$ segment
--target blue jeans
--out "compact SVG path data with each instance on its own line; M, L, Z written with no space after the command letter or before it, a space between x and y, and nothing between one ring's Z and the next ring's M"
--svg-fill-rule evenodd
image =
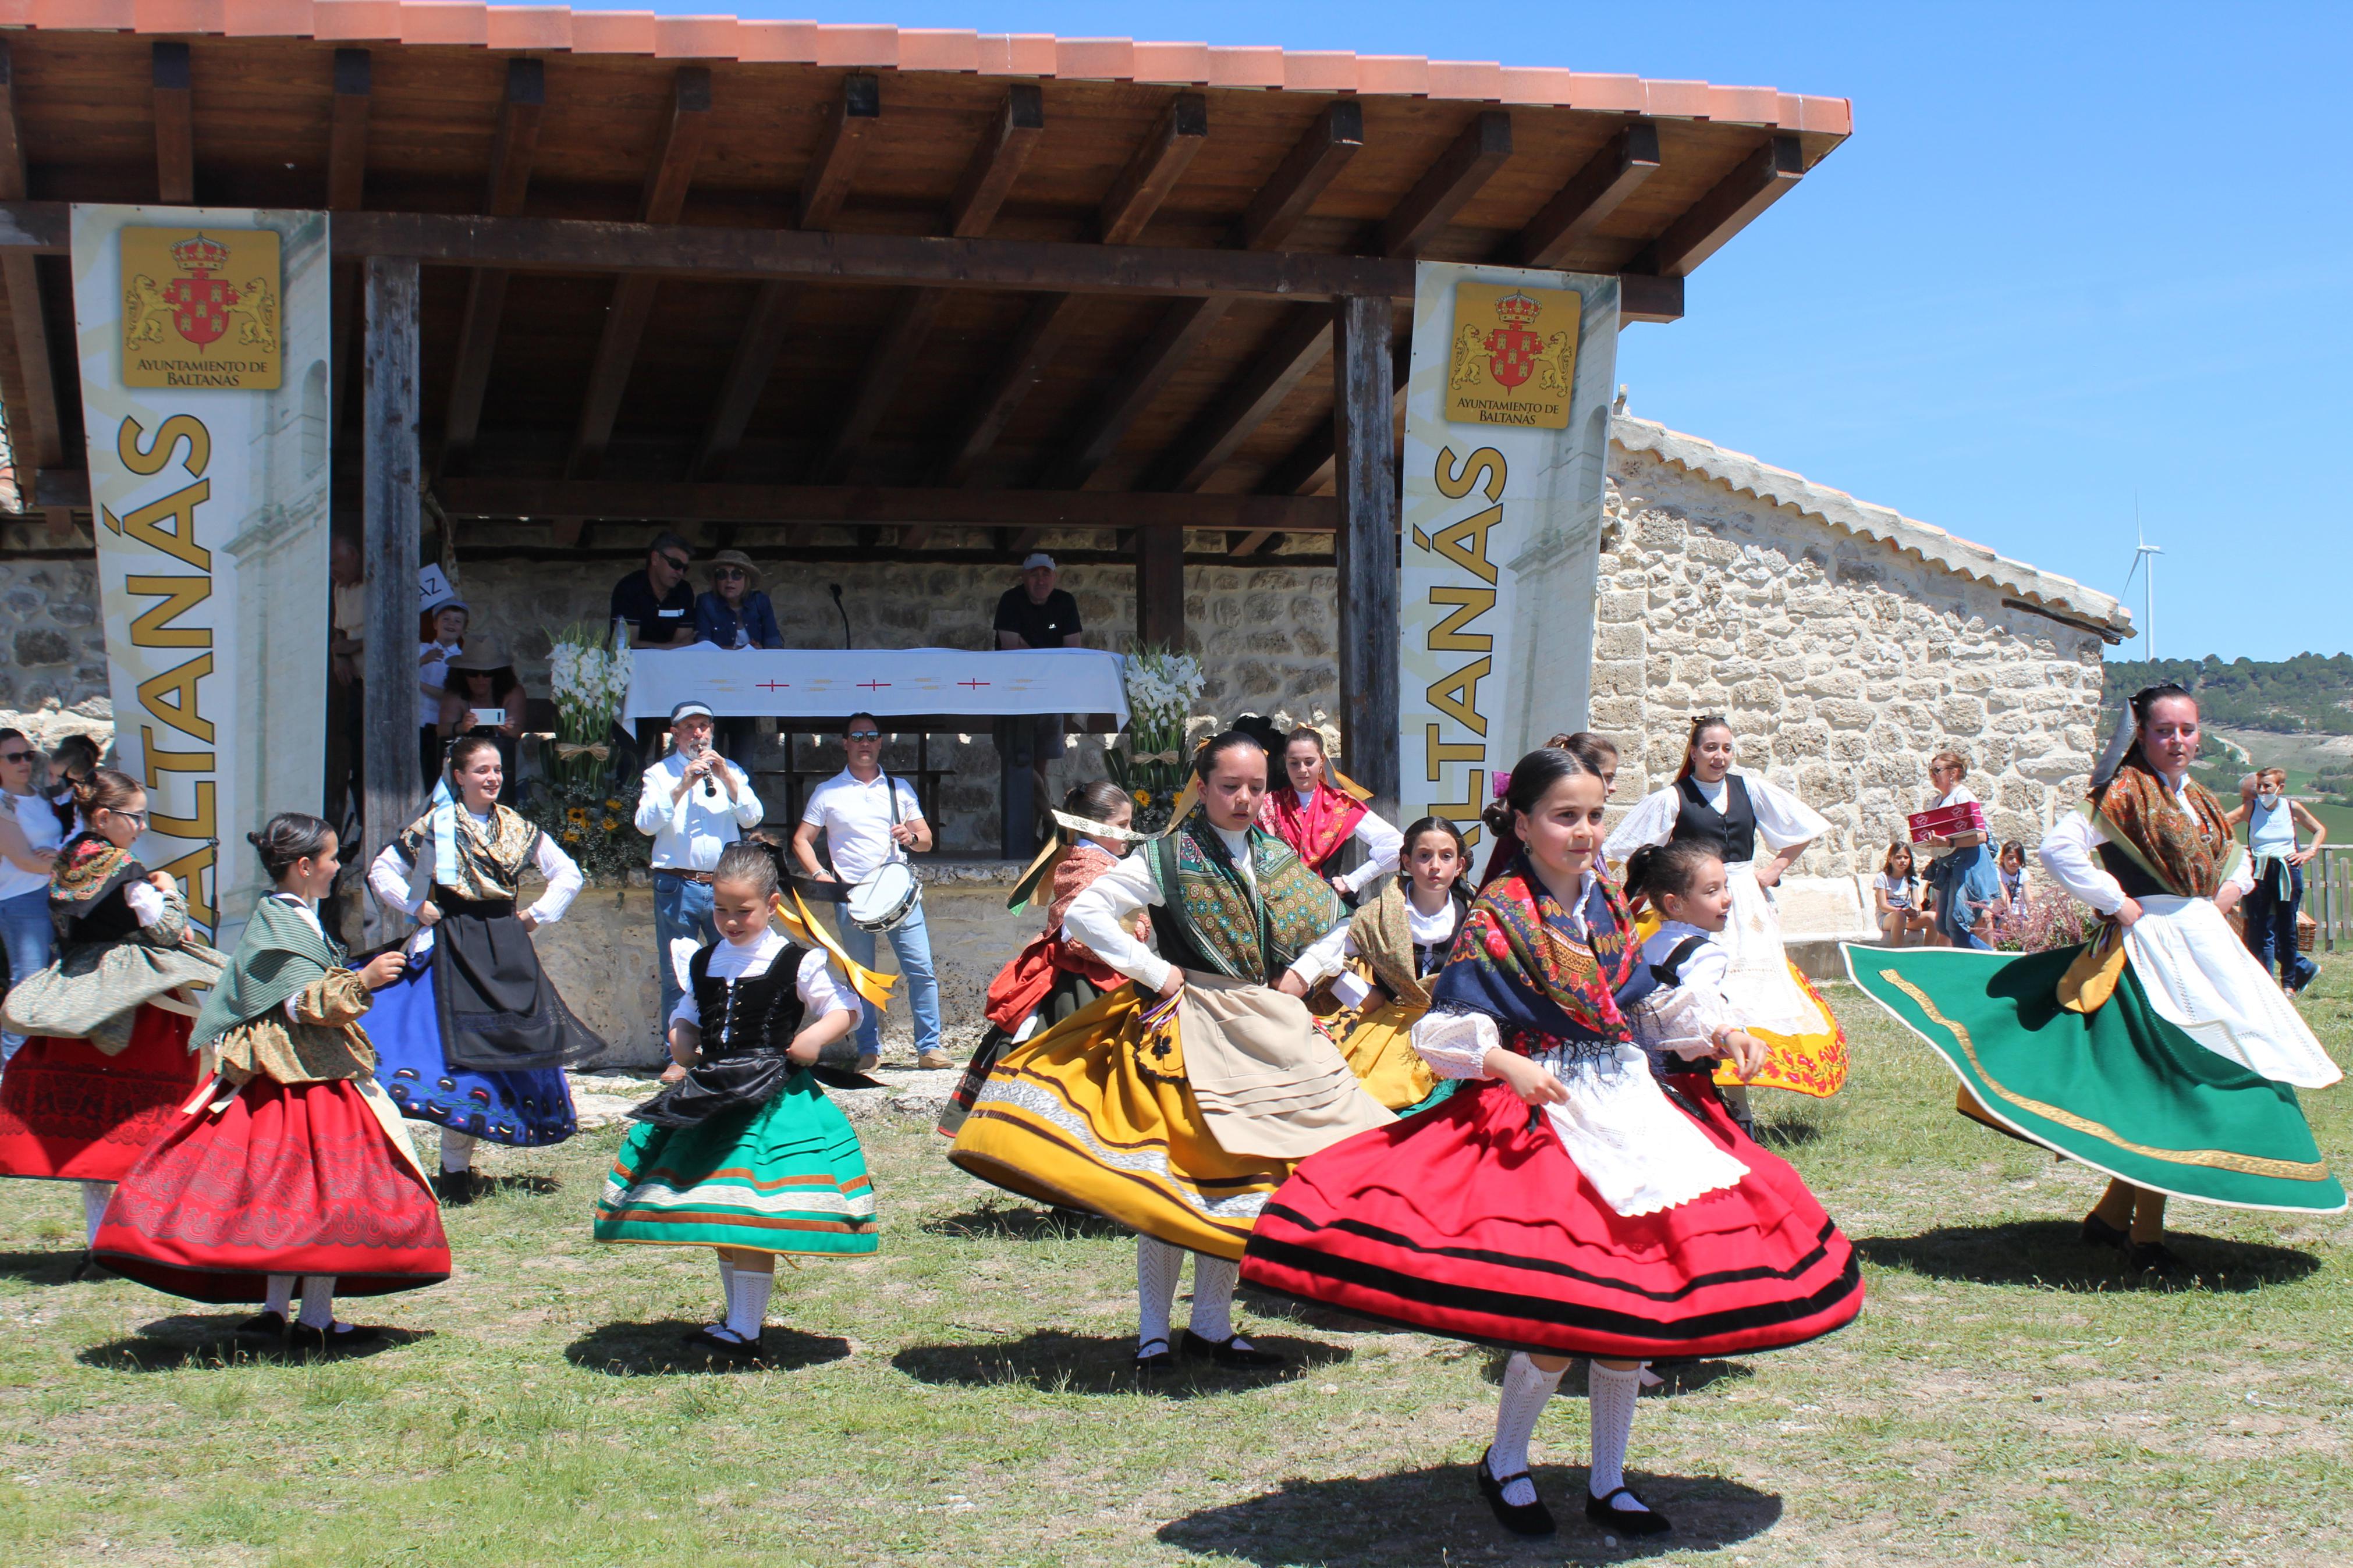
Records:
M903 924L880 935L890 942L913 1016L915 1050L920 1054L938 1049L941 1034L939 993L923 908L919 900ZM860 930L849 920L845 909L836 905L835 924L840 944L849 958L871 970L876 962L879 934ZM856 1037L860 1056L879 1055L880 1011L871 1004L863 1007Z
M2267 972L2276 972L2283 984L2300 988L2317 973L2317 966L2297 950L2296 918L2303 890L2302 868L2265 863L2253 889L2242 901L2244 942L2249 950ZM2285 871L2286 890L2284 897L2275 889L2282 870Z
M26 981L48 964L54 953L55 931L49 912L47 888L39 888L0 902L0 946L5 946L11 985ZM26 1037L14 1032L0 1033L0 1061L4 1061L21 1046Z
M658 970L662 1002L658 1031L666 1040L670 1016L683 994L670 944L680 939L692 937L698 947L717 942L719 936L712 917L713 891L711 883L691 881L656 871L653 878L658 944Z

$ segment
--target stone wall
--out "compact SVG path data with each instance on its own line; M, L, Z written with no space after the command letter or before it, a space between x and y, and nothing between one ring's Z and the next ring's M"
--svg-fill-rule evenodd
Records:
M2000 837L2035 843L2054 816L2080 799L2094 755L2103 643L2098 635L2010 603L2017 594L1948 571L1884 542L1857 537L1646 452L1614 452L1597 608L1591 727L1630 739L1617 796L1627 803L1673 776L1692 714L1725 713L1738 736L1737 764L1791 788L1834 825L1793 868L1803 877L1842 879L1876 873L1886 844L1904 834L1905 815L1926 805L1928 757L1949 747L1969 760L1968 779Z

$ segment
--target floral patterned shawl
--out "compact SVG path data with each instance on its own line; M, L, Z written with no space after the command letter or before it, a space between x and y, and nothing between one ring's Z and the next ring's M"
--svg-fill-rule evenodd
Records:
M1630 940L1634 921L1620 889L1604 876L1598 876L1585 911L1592 941L1573 938L1567 912L1542 884L1523 855L1474 899L1451 956L1432 988L1433 1005L1440 1012L1481 1012L1493 1018L1506 1046L1532 1055L1546 1041L1625 1041L1631 1037L1616 996L1636 975L1639 944Z
M2211 898L2234 867L2238 848L2221 806L2210 792L2192 779L2186 782L2187 809L2157 773L2147 766L2137 746L2115 775L2093 795L2092 808L2113 845L2176 896Z
M1283 840L1311 869L1319 870L1347 842L1366 813L1365 805L1319 777L1312 800L1303 805L1288 784L1266 795L1261 808L1261 825Z

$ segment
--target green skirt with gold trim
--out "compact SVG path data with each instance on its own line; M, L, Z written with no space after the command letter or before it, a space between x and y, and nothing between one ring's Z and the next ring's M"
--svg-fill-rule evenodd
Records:
M1937 1052L1962 1081L1964 1113L2128 1183L2176 1196L2232 1206L2327 1213L2346 1209L2348 1194L2323 1158L2292 1087L2268 1079L2207 1048L2156 1012L2128 963L2110 1001L2087 1016L2061 1008L2055 988L2081 948L2016 957L1953 949L1895 949L1844 944L1850 975L1870 996Z

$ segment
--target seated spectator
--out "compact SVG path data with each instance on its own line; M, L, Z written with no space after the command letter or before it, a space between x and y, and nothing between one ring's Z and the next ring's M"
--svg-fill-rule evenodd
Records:
M418 680L419 691L420 759L428 785L438 776L447 737L440 731L449 659L460 652L470 618L470 609L462 600L451 599L425 613L426 630L419 647Z
M1997 864L2000 893L1996 906L1995 927L1998 935L2014 932L2022 920L2026 904L2025 876L2025 851L2021 841L2010 840L2001 846Z
M435 763L446 752L448 742L462 735L481 733L498 745L505 773L498 802L512 808L519 797L517 742L525 726L528 695L499 638L491 632L474 633L465 648L448 659L447 685L436 730Z
M632 648L684 647L694 640L696 600L687 577L691 563L691 547L677 533L663 531L649 542L646 566L617 582L610 599L610 618L628 622L628 644Z
M1001 595L994 616L995 647L1000 651L1083 647L1083 628L1073 595L1057 587L1058 568L1051 555L1040 551L1028 555L1021 563L1022 583ZM1009 781L1013 770L1026 765L1031 773L1032 807L1039 837L1051 837L1048 766L1066 754L1066 716L1058 713L1002 718L996 724L996 740Z
M712 585L695 601L694 641L711 643L722 648L776 648L783 646L783 638L768 596L758 589L759 570L743 552L724 549L712 557L706 573Z
M83 824L75 801L74 785L90 776L99 766L102 748L87 734L69 734L59 739L52 748L47 759L48 788L46 796L58 818L64 837L69 838L82 831Z
M1907 842L1890 843L1879 876L1874 879L1873 891L1879 929L1890 945L1904 945L1908 937L1925 937L1934 927L1934 916L1926 907L1926 888L1916 870L1913 851Z

